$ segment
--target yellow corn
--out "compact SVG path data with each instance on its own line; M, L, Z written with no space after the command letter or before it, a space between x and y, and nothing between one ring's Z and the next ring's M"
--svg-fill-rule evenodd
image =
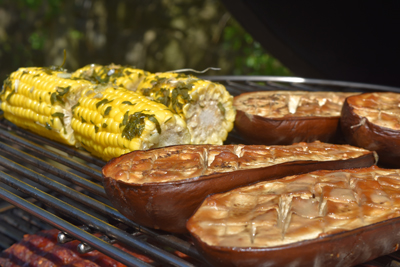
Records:
M71 74L46 68L22 68L11 74L4 83L3 89L0 93L1 108L4 112L4 117L18 126L32 131L38 134L66 144L80 146L99 157L107 160L133 150L180 144L188 144L190 140L190 135L185 122L181 117L173 113L165 106L136 93L123 88L107 84L103 85L97 85L85 80L76 78L70 79Z
M56 141L70 145L75 145L75 140L71 126L71 116L70 107L66 97L71 90L78 91L91 86L91 83L84 80L75 80L69 79L70 75L64 72L52 70L48 68L21 68L12 74L5 80L1 97L1 109L3 110L5 118L16 125Z
M93 154L106 160L113 158L134 150L165 146L179 144L188 144L190 141L190 135L183 119L179 116L173 113L163 105L136 93L120 87L115 87L103 85L94 90L88 88L80 93L79 100L73 108L72 128L74 129L75 137L81 146Z
M135 91L139 83L149 74L148 72L130 67L111 64L107 66L104 66L95 64L91 64L77 70L72 74L72 78L82 78L93 82L97 84L111 84L123 87L129 90Z
M191 135L191 144L222 144L227 137L228 133L233 129L233 125L236 113L233 104L233 98L227 91L223 85L191 76L177 73L163 73L151 74L142 70L114 65L104 66L92 64L82 68L74 72L73 77L78 77L86 79L96 83L105 83L114 84L139 93L155 101L163 104L170 108L172 112L181 116L185 121Z
M232 130L236 113L233 104L233 98L227 91L223 85L209 81L200 79L193 76L176 73L159 73L146 76L138 87L137 92L155 101L163 104L170 108L174 113L178 114L185 120L191 136L191 144L222 144L227 137L228 132Z

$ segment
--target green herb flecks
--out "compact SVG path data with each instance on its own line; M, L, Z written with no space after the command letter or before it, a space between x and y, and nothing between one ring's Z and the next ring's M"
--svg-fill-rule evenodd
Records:
M103 123L102 126L102 128L106 128L108 125L105 123Z
M122 133L122 137L127 138L125 139L131 140L134 138L140 137L145 127L145 120L146 118L152 122L156 124L156 126L158 133L161 133L161 129L160 125L158 121L155 117L154 115L146 114L139 112L135 112L134 114L130 115L127 123L125 128L123 129Z
M154 115L148 115L148 120L152 122L156 125L157 132L160 134L161 133L161 129L160 125L158 121L155 117Z
M82 72L79 76L79 77L89 81L96 84L108 84L110 81L109 76L108 78L107 73L109 69L108 67L102 67L96 71L96 69L97 65L87 65Z
M193 83L185 83L181 81L177 83L176 88L172 90L171 103L172 101L172 108L175 112L176 113L181 113L183 105L189 102L190 101L190 97L189 92L194 87Z
M53 70L52 70L50 66L50 68L44 67L43 66L42 71L48 75L53 75Z
M125 126L128 122L129 116L129 109L124 115L123 120L120 124L119 127Z
M86 123L86 121L81 115L81 119L82 123Z
M143 88L141 93L145 96L150 96L151 94L151 88Z
M72 86L68 86L66 87L56 87L56 92L53 92L50 97L51 104L54 105L54 103L59 102L62 104L66 104L65 103L63 99L63 96L68 93L71 87Z
M95 125L94 128L95 126L95 132L96 134L99 130L99 127Z
M167 79L166 77L162 77L156 76L156 82L157 84L161 84L165 82Z
M63 96L68 93L71 87L72 86L68 86L66 87L57 87L56 90L57 93L60 97Z
M21 79L23 76L24 75L30 73L28 71L24 70L23 70L19 78Z
M65 115L63 115L65 114L60 112L56 112L50 115L53 117L59 117L57 118L63 119Z
M122 104L133 105L131 106L136 105L136 103L132 103L129 101L123 101Z
M112 107L110 106L108 106L105 111L104 114L104 116L110 115L109 114L112 109Z
M226 110L225 109L222 103L220 102L219 101L217 105L223 116L224 115L225 115Z
M187 75L183 73L179 73L176 77L177 79L182 78L188 78L188 75Z
M62 72L66 70L62 67L65 65L66 59L66 51L64 48L63 53L64 53L63 57L63 61L61 65L59 66L51 66L48 68L43 68L45 69L49 71L50 71L50 76L52 73L52 71L60 71Z
M78 103L73 106L72 105L71 111L73 115L74 113L74 109L78 106L80 105L79 101Z
M60 102L61 104L65 104L65 103L62 98L62 96L58 95L58 93L57 92L53 92L50 97L51 104L53 105L57 102Z
M11 97L11 96L15 94L15 90L14 90L12 91L8 94L8 95L6 99L7 102L9 102L9 101Z
M63 126L65 126L64 123L64 119L63 121L64 117L64 113L58 112L56 112L50 115L53 117L58 117Z
M11 89L12 91L12 82L10 78L11 77L7 77L3 83L2 90L0 91L0 95L5 93L7 88L7 87Z
M158 90L155 96L155 101L156 101L163 104L168 107L169 107L171 103L170 90L166 88L160 88L160 90Z
M96 108L97 108L102 105L104 104L111 103L113 100L104 99L100 101L96 104Z
M52 130L52 129L49 123L47 122L46 121L45 128L48 130Z

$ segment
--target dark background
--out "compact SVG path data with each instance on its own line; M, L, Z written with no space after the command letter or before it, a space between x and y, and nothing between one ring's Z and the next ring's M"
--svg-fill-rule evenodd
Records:
M396 86L400 87L400 81L398 73L400 58L400 36L399 32L400 18L400 1L394 0L379 1L375 0L357 1L318 1L314 0L302 1L283 0L279 1L251 0L222 0L232 14L249 32L256 39L272 54L297 75L310 78L318 78L361 82Z
M114 0L110 1L102 0L0 0L0 79L4 80L8 74L23 66L48 66L61 64L63 57L63 49L67 50L66 68L72 71L89 63L130 65L153 72L189 68L201 70L211 67L220 67L221 71L209 71L209 75L237 74L290 75L291 73L265 51L235 20L219 0Z

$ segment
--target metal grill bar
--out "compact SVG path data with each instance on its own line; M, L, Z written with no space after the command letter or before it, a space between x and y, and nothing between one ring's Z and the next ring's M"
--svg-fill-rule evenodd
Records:
M101 202L92 199L83 194L73 191L75 190L67 191L68 187L53 181L26 168L25 168L18 164L14 163L7 159L3 159L0 163L3 166L45 186L47 186L53 190L64 194L72 199L78 201L95 210L113 218L118 221L122 222L127 225L144 233L159 241L188 255L197 258L201 258L198 253L193 247L193 246L172 235L160 234L142 227L128 220L117 211ZM23 161L32 162L32 156L7 145L0 143L0 149L11 155L16 155ZM100 187L97 184L91 183L86 188L90 191L95 192L96 190L90 188L90 186ZM38 164L33 162L34 165L49 164L45 162ZM3 132L2 134L9 136L9 132ZM77 184L82 186L82 181ZM85 179L79 178L80 181ZM18 138L14 138L18 141Z
M0 150L7 154L12 155L16 157L23 162L28 163L42 170L47 172L78 185L100 196L107 198L104 188L97 184L82 178L74 174L60 169L52 165L45 161L39 159L19 150L12 147L8 145L0 143ZM22 171L22 169L16 166L15 171ZM0 164L5 167L9 166L0 162Z
M27 139L33 140L39 143L48 145L59 150L64 152L70 156L74 156L83 160L89 163L95 164L96 166L100 167L104 166L105 162L99 159L93 157L89 155L70 147L68 147L56 142L37 135L31 133L20 129L14 125L5 121L0 125L0 128L6 131L13 131L17 133L19 137ZM2 112L0 109L0 119L2 119Z
M9 237L16 241L20 240L23 238L23 234L19 231L17 230L13 227L11 225L2 223L1 225L0 223L0 232L1 232L5 234ZM0 221L2 221L1 219Z
M35 152L40 155L60 163L66 166L74 169L86 175L99 181L101 181L101 173L100 168L96 169L73 160L64 157L49 150L47 150L23 138L16 136L10 132L5 131L0 128L0 135L11 143L13 144L17 144L25 148ZM105 163L103 161L103 166Z
M19 208L31 213L35 214L37 217L46 222L61 230L69 232L72 236L76 238L84 241L103 253L111 256L128 266L138 266L149 267L152 266L132 256L127 253L116 248L112 246L106 242L94 236L63 220L49 212L38 207L10 192L1 188L0 189L0 197L11 203ZM0 178L2 175L0 172Z
M14 213L12 217L11 214L1 214L0 216L0 220L4 222L4 224L7 224L17 229L22 234L24 233L19 229L24 229L26 233L33 234L40 230L44 229L43 227L39 227L31 220L26 220L26 218L18 216ZM13 209L15 207L10 204L10 205ZM18 241L21 239L17 239L14 241ZM27 201L31 202L30 200Z
M266 82L264 83L272 82L290 84L306 84L325 87L327 86L332 87L336 87L336 90L340 91L344 88L361 89L364 91L383 91L400 92L400 88L388 86L370 84L353 82L328 80L295 77L267 76L242 76L201 76L201 78L211 80L217 82L227 83L232 82ZM279 88L272 88L272 90L279 90Z
M32 186L6 174L4 172L0 172L0 181L29 195L39 200L48 206L53 208L73 218L77 218L86 225L120 241L130 246L140 250L152 257L162 262L175 266L192 266L181 259L170 254L156 247L146 243L131 236L127 233L95 217L83 212L51 195L45 193L37 189ZM71 235L75 237L72 233Z
M7 166L11 170L16 172L42 185L47 187L56 192L58 192L74 200L84 204L90 208L110 217L144 233L145 233L181 251L190 256L199 257L196 251L187 242L183 242L173 236L163 236L155 232L148 230L146 230L139 225L127 219L115 209L101 202L89 197L86 195L69 188L69 187L46 177L20 165L5 158L0 156L0 165Z

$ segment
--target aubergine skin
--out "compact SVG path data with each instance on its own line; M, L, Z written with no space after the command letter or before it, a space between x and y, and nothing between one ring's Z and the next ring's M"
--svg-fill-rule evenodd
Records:
M270 118L249 114L241 110L237 110L235 122L235 127L240 134L245 140L255 144L274 145L288 145L299 142L312 142L318 140L322 142L333 143L342 143L339 122L340 116L324 117L313 116L307 117Z
M193 240L199 251L212 266L276 266L294 266L298 267L319 266L335 266L339 267L352 266L374 259L380 256L392 253L399 249L400 224L399 217L352 230L329 235L319 238L271 248L228 248L209 246L200 240L197 236L193 235Z
M257 182L275 179L291 175L305 173L321 169L332 170L350 168L358 168L371 166L375 164L375 153L371 153L360 157L345 160L323 161L297 161L279 164L267 167L214 174L183 180L161 183L150 183L142 184L128 183L105 176L103 178L103 184L108 197L114 207L122 213L127 218L143 226L158 229L175 233L185 233L188 231L186 227L186 222L199 206L206 197L211 194L225 192L232 189ZM114 161L118 160L118 158L110 161L107 165L112 166Z
M342 108L341 127L343 133L346 140L349 144L367 149L367 150L376 151L379 157L379 164L386 167L396 168L400 168L400 132L389 128L379 126L370 122L367 118L361 117L354 112L354 108L350 105L346 99Z

